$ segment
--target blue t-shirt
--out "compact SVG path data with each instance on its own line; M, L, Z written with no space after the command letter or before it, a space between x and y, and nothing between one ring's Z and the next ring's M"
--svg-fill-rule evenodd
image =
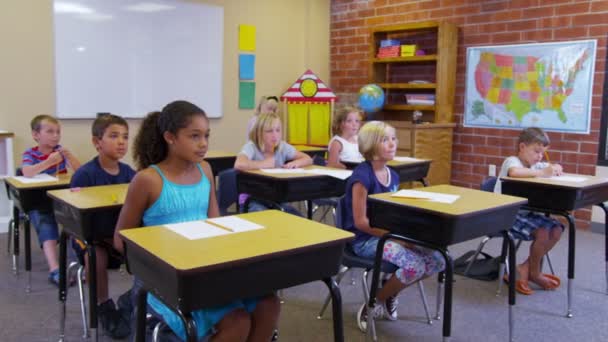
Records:
M119 162L119 173L115 175L110 174L102 168L97 157L96 157L91 160L80 167L74 174L71 179L70 187L84 187L117 184L130 183L136 172L127 164Z
M97 157L91 160L79 168L74 174L71 179L70 187L84 187L105 185L130 183L136 172L128 165L119 162L119 173L116 175L109 174L102 168ZM94 224L94 230L103 237L111 237L113 233L118 217L118 213L115 215L110 215L104 214L95 216L93 220Z
M399 187L399 175L392 169L387 167L389 174L388 186L381 184L375 175L372 165L369 161L365 161L356 167L347 182L345 196L344 195L343 224L344 229L352 232L355 234L355 238L354 242L362 239L366 239L372 236L361 231L355 227L354 222L352 202L353 194L352 190L355 183L360 183L368 190L368 195L380 193L397 191Z

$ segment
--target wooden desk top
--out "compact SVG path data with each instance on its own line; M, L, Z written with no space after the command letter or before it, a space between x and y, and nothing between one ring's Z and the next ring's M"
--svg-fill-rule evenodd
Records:
M544 185L550 187L557 187L575 189L580 189L597 186L608 183L608 178L588 175L570 174L563 174L566 176L583 177L587 179L581 182L573 182L561 181L549 178L538 177L526 178L502 177L499 179L506 181L510 181L531 184Z
M48 196L56 200L63 202L72 207L81 210L87 210L98 209L116 206L123 206L129 184L114 184L112 185L108 185L88 187L84 187L77 191L72 191L72 189L66 189L47 191Z
M237 153L232 153L219 150L208 150L205 156L205 159L220 158L236 158Z
M456 216L465 216L469 214L477 213L505 206L511 206L515 204L524 205L528 201L524 198L499 194L449 185L437 185L419 189L419 191L424 191L449 194L458 195L461 197L453 203L449 204L445 203L433 202L428 200L391 197L392 193L386 193L370 195L370 198L378 200L438 213L443 215Z
M56 177L59 179L56 181L43 182L29 183L23 183L14 177L8 177L3 180L11 186L19 190L38 189L57 187L65 186L69 186L71 179L72 174L62 174Z
M304 178L325 177L329 177L329 176L317 174L307 173L270 173L259 170L249 170L245 171L239 171L239 172L258 175L265 177L271 178L282 179L293 179ZM324 169L342 171L344 170L339 169L322 166L314 165L309 166L302 168L307 170L314 169Z
M327 147L312 146L306 145L293 145L296 149L297 150L301 152L308 152L323 151L323 152L327 151Z
M244 259L255 260L273 257L290 250L305 249L310 246L319 245L350 240L354 237L352 233L323 224L274 210L237 215L237 216L264 226L266 228L256 230L196 240L190 240L161 226L156 226L123 230L119 233L126 239L146 250L178 270L206 269L210 270L219 267L228 267L232 264L236 265Z

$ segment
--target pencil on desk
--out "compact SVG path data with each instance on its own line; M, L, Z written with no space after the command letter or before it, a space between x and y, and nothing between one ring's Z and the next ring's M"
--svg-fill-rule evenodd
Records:
M227 231L232 232L236 232L233 229L226 227L220 225L209 221L205 221L208 223L214 226Z
M550 163L550 159L548 154L547 151L544 151L545 158L548 163Z

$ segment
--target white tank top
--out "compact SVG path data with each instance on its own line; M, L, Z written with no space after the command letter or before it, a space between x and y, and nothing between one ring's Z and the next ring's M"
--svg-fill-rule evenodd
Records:
M357 143L352 143L339 136L334 135L328 144L331 145L332 141L336 140L341 143L342 149L339 155L339 159L342 161L346 161L359 162L365 160L359 151Z

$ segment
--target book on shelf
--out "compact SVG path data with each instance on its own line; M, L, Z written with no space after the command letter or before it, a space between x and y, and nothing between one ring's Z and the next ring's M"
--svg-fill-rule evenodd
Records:
M435 103L435 95L433 94L407 94L405 95L407 103L411 105L434 105Z

